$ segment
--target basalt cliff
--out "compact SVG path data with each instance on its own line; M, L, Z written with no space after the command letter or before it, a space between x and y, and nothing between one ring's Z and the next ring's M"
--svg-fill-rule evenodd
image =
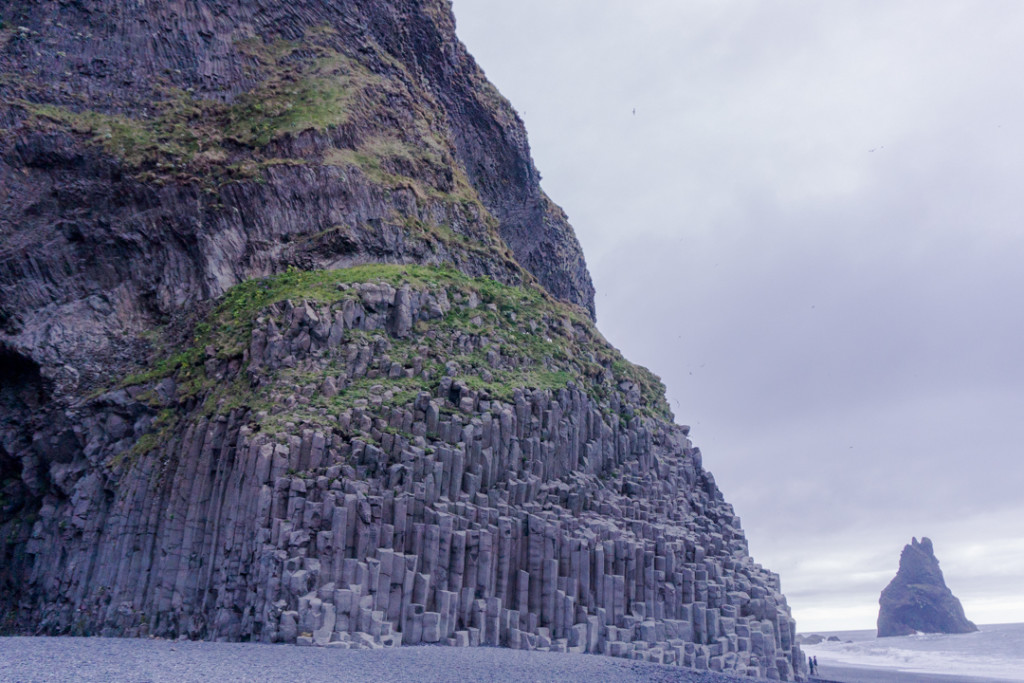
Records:
M622 358L594 328L593 289L579 245L562 211L541 191L521 121L458 42L450 6L443 0L217 0L40 2L9 0L0 7L0 628L3 632L246 640L351 648L433 643L596 653L790 680L806 676L779 578L752 561L737 517L668 410L660 380Z

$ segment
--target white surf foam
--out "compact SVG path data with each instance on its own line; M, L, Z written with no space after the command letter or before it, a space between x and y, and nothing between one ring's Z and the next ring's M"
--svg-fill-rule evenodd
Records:
M837 633L843 642L823 642L819 644L802 646L806 654L816 656L820 663L887 669L908 672L973 676L1010 681L1024 681L1024 624L983 626L978 634L946 635L933 634L881 639L863 636L850 642Z

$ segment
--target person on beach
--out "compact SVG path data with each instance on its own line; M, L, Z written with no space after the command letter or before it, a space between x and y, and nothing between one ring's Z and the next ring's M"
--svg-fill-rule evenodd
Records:
M815 662L814 657L808 656L808 660L809 672L812 677L815 673Z

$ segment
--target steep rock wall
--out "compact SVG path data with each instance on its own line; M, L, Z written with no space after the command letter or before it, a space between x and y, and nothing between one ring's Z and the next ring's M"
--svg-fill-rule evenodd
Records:
M444 1L376 0L336 3L301 0L287 3L215 2L129 3L99 0L67 4L14 1L0 9L0 333L10 347L24 349L62 387L100 376L109 364L139 359L138 350L119 342L247 278L278 272L291 265L309 269L370 262L452 263L468 272L518 283L521 265L555 296L594 311L593 290L579 245L563 214L541 192L520 119L486 79L456 37L450 9Z
M394 268L392 281L343 282L305 301L281 300L259 309L242 350L232 347L236 333L213 333L197 365L100 395L81 414L86 457L57 469L28 537L0 550L13 561L5 572L24 576L13 620L42 632L206 638L360 647L439 643L598 653L789 680L798 674L802 659L777 577L751 561L738 521L686 436L687 429L646 413L641 384L655 380L620 360L587 323L535 295L427 270L413 271L411 284ZM209 381L190 396L189 374L194 371ZM552 341L532 358L534 336ZM527 388L531 384L562 383L561 389ZM492 322L512 314L505 328ZM561 348L561 359L543 352Z
M13 0L0 6L0 629L7 632L177 636L368 647L405 643L487 644L609 654L786 679L805 675L778 578L750 560L738 521L667 408L660 381L621 358L593 328L593 291L578 243L562 212L541 192L521 122L456 40L450 8L443 0L122 3L111 0L47 3Z

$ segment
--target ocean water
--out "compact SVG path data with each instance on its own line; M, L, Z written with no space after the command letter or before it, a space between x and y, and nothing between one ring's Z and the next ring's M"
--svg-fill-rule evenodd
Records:
M927 634L899 637L876 638L876 630L829 632L816 632L819 636L837 636L841 642L823 642L817 645L802 645L805 654L816 656L820 664L831 663L837 665L878 668L908 672L973 676L1009 681L1024 681L1024 624L979 625L979 632L953 635Z

